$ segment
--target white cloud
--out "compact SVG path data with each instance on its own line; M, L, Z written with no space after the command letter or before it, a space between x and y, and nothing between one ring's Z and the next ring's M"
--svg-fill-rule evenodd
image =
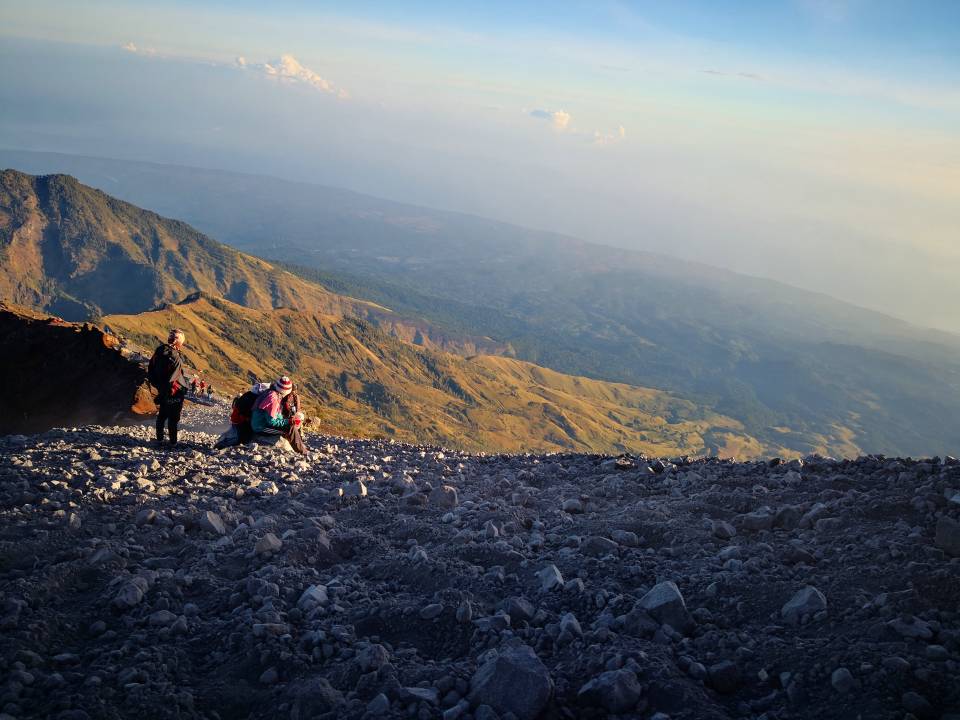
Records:
M282 55L279 59L259 64L250 63L242 56L238 57L235 62L238 67L246 69L253 69L269 77L285 82L304 84L323 92L333 94L340 98L345 98L349 95L342 89L336 88L326 79L311 69L303 65L292 55L288 53Z
M626 131L623 125L619 125L615 131L611 132L602 132L598 130L594 132L594 143L600 145L608 145L616 143L622 140L626 137Z
M557 110L553 111L541 109L535 109L529 113L531 117L545 120L549 120L556 129L561 131L565 130L569 127L571 119L571 115L563 110Z
M144 48L137 46L133 41L129 41L120 46L122 50L135 54L155 56L157 52L156 48Z

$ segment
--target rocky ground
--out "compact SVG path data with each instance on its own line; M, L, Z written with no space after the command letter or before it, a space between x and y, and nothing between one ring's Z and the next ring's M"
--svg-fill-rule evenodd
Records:
M480 456L386 442L311 437L308 458L286 456L257 447L211 450L214 436L188 430L185 446L173 451L150 445L151 428L90 427L0 438L0 718L322 718L401 717L491 720L495 718L958 718L960 700L960 463L952 459L811 459L782 464L655 460L581 455Z

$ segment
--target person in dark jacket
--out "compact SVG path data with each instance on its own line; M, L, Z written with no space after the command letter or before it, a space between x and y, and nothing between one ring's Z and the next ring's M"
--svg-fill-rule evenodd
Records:
M185 398L190 382L184 372L181 351L185 341L185 333L179 329L170 330L167 342L156 349L148 367L148 377L151 384L158 390L157 402L159 410L156 425L156 437L158 444L164 441L164 426L168 426L171 445L176 445L178 426Z
M242 445L251 442L253 435L253 429L251 425L251 419L254 407L259 397L271 388L268 383L255 383L250 390L234 399L230 420L236 431L237 439Z

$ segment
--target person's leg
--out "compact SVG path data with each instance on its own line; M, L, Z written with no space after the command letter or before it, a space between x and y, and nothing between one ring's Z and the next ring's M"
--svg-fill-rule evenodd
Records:
M178 440L178 426L183 406L183 400L171 403L169 413L169 426L170 440L171 444L176 444Z
M161 397L158 401L158 414L156 424L156 438L158 442L162 442L164 438L164 426L166 423L168 416L168 403L166 399Z

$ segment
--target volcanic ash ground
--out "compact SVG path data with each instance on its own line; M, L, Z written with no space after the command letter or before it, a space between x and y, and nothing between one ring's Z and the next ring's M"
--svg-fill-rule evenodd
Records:
M291 718L603 718L958 718L960 699L960 463L950 458L919 461L870 457L848 462L814 458L784 463L691 462L576 455L483 456L384 442L312 437L306 459L255 446L214 451L212 435L186 431L186 445L174 451L150 446L151 429L94 427L0 438L0 718Z

